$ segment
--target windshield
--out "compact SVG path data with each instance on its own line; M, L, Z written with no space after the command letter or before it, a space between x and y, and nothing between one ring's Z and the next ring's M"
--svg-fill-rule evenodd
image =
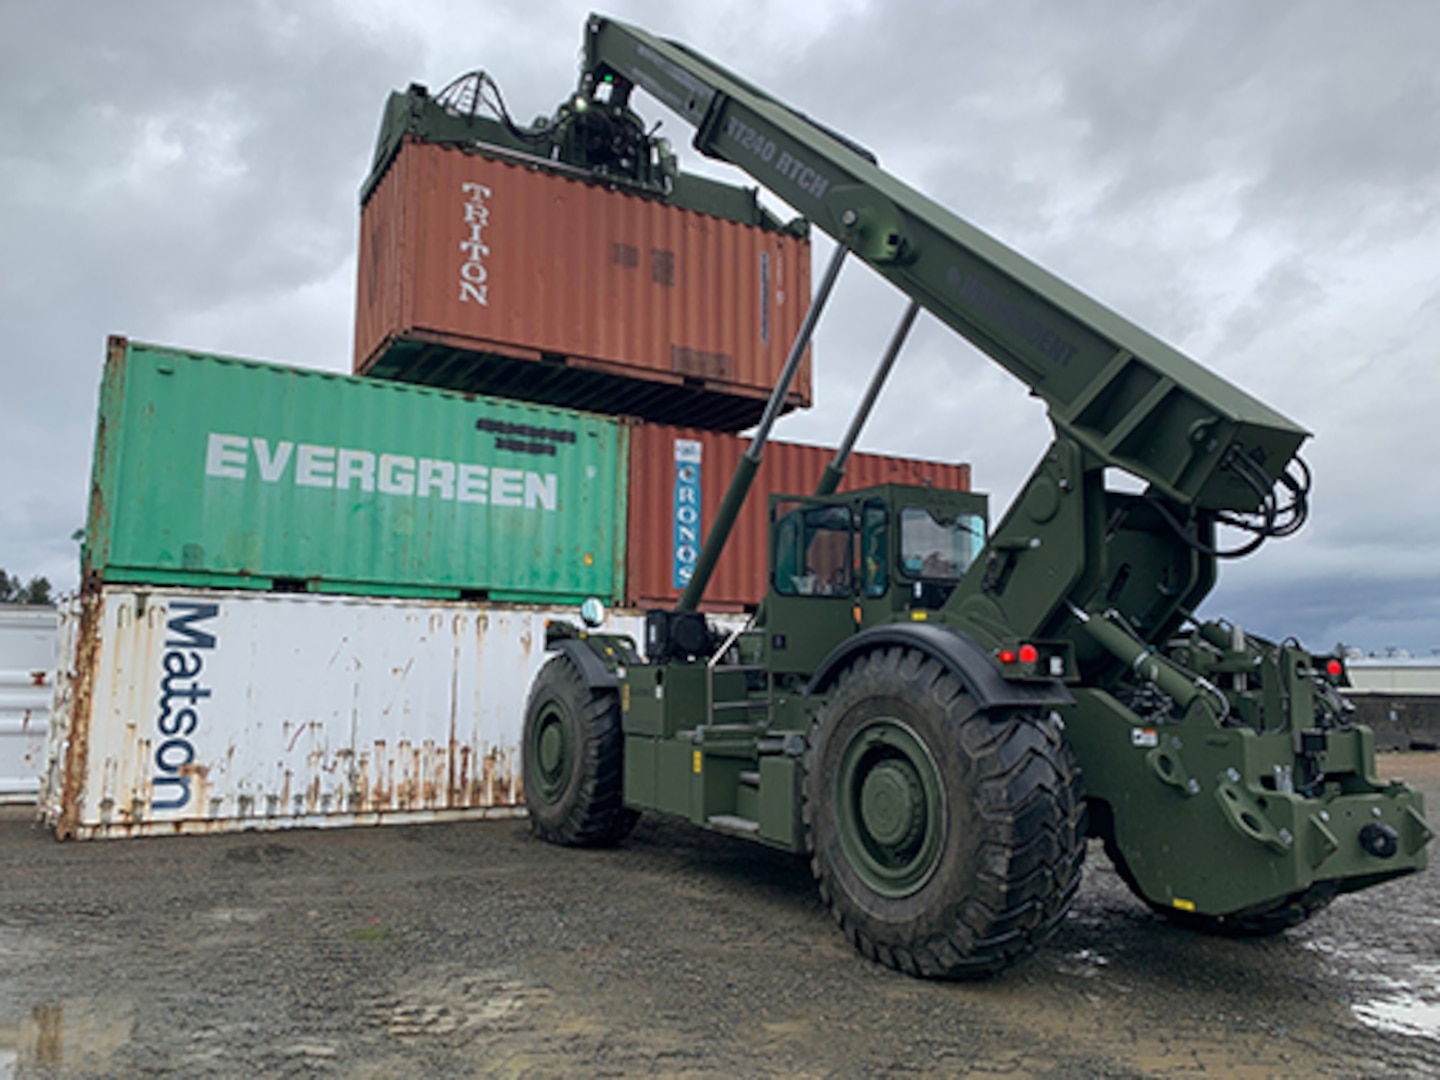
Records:
M950 519L938 520L927 508L905 507L900 514L901 536L900 565L907 574L924 579L956 581L967 571L984 545L984 521L978 514L962 513Z

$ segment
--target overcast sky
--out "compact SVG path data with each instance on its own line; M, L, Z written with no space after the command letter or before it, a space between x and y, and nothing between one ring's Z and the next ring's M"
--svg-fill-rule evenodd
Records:
M1316 647L1440 649L1440 475L1440 63L1440 5L1428 1L1349 3L948 0L944 2L615 3L606 12L686 42L876 152L887 169L1269 403L1314 433L1304 452L1316 474L1311 522L1302 533L1225 567L1208 608L1275 638L1295 634ZM75 530L83 525L98 384L107 334L333 370L350 369L359 189L387 93L418 80L434 89L479 66L497 78L517 119L549 112L574 84L587 4L551 0L412 0L10 3L0 14L0 568L72 588L77 580ZM972 462L976 487L991 491L997 518L1052 435L1041 404L961 340L925 316L862 442L862 449ZM849 265L816 346L816 409L780 423L779 437L833 445L905 301L858 264ZM688 166L721 175L688 148L690 134L672 116L664 125ZM649 117L666 114L637 95Z

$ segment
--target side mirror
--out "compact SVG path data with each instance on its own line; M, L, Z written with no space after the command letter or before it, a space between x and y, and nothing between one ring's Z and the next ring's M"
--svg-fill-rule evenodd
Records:
M605 620L605 609L603 603L597 598L592 596L586 599L580 607L580 616L585 625L591 629L599 628Z

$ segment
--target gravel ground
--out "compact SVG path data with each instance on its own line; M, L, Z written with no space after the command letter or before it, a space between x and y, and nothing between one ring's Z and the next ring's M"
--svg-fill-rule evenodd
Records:
M647 819L618 851L563 851L532 840L523 821L60 844L14 811L0 820L0 1076L210 1075L465 1076L839 1076L963 1075L983 1077L1287 1076L1440 1077L1440 879L1434 870L1341 900L1307 925L1267 942L1208 939L1173 927L1135 902L1093 844L1082 892L1064 928L1033 960L983 985L924 984L860 959L823 913L804 861L673 823ZM1425 789L1432 822L1440 809L1440 754L1384 756L1381 773L1403 776Z

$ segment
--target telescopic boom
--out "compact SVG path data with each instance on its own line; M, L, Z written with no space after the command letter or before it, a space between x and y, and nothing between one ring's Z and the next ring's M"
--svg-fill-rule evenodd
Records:
M694 125L696 149L744 170L1013 374L1045 401L1057 432L1073 439L1104 464L1121 467L1181 505L1222 512L1256 513L1275 484L1281 482L1307 431L879 168L872 155L686 47L597 14L588 21L581 94L591 94L607 83L622 99L637 85Z

